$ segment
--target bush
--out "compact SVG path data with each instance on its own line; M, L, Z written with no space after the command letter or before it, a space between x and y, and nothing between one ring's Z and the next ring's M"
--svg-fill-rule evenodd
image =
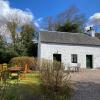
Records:
M37 70L37 59L32 57L15 57L14 59L13 57L9 63L9 66L12 67L16 66L16 65L20 67L23 67L27 64L31 70Z
M14 83L12 84L9 79L4 80L4 78L0 83L0 100L19 100L19 98L20 97L16 96L15 91L18 89L15 87L18 87L18 83L14 82L16 83L12 82ZM5 74L7 74L6 72Z
M50 100L69 100L71 99L72 91L73 90L70 78L70 76L69 72L64 73L64 65L60 63L55 61L52 63L51 61L46 60L42 61L41 70L41 77L43 84L44 89L41 90L45 90L44 93L47 94L47 98L48 96Z

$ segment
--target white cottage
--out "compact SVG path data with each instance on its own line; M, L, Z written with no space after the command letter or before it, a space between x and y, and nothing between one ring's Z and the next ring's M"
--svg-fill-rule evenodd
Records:
M100 67L100 40L96 38L93 32L89 35L90 34L74 33L64 32L48 31L41 31L39 34L38 52L38 56L39 58L48 59L54 61L52 60L56 60L60 61L66 65L64 66L68 66L69 64L74 65L78 63L80 63L82 69L83 68L95 68Z

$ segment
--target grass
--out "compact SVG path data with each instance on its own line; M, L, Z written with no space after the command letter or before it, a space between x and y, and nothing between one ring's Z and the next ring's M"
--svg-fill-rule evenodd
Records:
M4 99L0 99L1 100L33 100L33 98L39 98L41 95L41 86L40 88L41 83L40 76L39 72L34 72L32 73L23 75L25 76L25 78L19 81L18 84L14 84L16 80L14 80L10 82L12 85L11 87L10 85L10 89L9 87L4 94Z
M39 72L32 72L34 73L30 73L25 75L25 79L20 80L19 85L23 88L24 92L25 90L29 91L28 90L32 92L34 96L35 95L40 95L41 93L41 86L40 88L41 83L40 76Z
M29 83L33 84L37 84L38 85L42 82L40 80L40 76L39 72L31 72L33 73L25 74L24 73L25 77L25 78L19 81L21 82L18 83L22 84L21 83L25 84L29 84Z
M13 84L9 86L8 84L8 86L4 92L3 95L3 99L2 98L2 97L0 94L0 100L1 100L67 100L62 98L64 97L60 94L57 94L57 96L54 92L53 94L52 91L49 91L44 87L40 78L40 73L35 71L35 72L30 73L22 75L25 77L17 82L19 83L17 84L15 84L17 80L14 80L10 81L10 84ZM70 100L69 98L68 100ZM1 93L1 90L0 92ZM54 98L55 96L55 99Z

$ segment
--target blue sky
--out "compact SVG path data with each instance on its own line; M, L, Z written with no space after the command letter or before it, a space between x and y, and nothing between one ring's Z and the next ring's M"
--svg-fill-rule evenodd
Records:
M87 0L89 1L85 0L0 0L0 25L3 25L4 24L6 20L15 19L16 13L17 15L17 16L21 23L21 25L27 23L34 22L34 25L39 28L41 28L42 24L43 24L42 22L44 17L51 16L55 16L60 13L72 6L76 6L80 11L81 13L85 15L88 20L86 24L88 26L92 26L96 27L99 26L99 31L100 29L100 11L99 0Z
M95 13L100 12L100 3L99 3L100 1L98 0L9 0L10 2L11 7L13 7L18 8L23 10L28 9L30 9L34 15L36 19L37 18L43 17L51 15L54 16L59 13L61 12L70 6L74 5L78 8L79 8L82 13L85 14L86 17L88 18L94 14Z

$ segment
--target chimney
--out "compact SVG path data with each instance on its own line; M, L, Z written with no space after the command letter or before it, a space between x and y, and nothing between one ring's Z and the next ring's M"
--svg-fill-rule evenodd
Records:
M90 36L93 37L95 37L95 29L94 31L93 27L89 26L91 27L86 27L85 29L85 33Z

